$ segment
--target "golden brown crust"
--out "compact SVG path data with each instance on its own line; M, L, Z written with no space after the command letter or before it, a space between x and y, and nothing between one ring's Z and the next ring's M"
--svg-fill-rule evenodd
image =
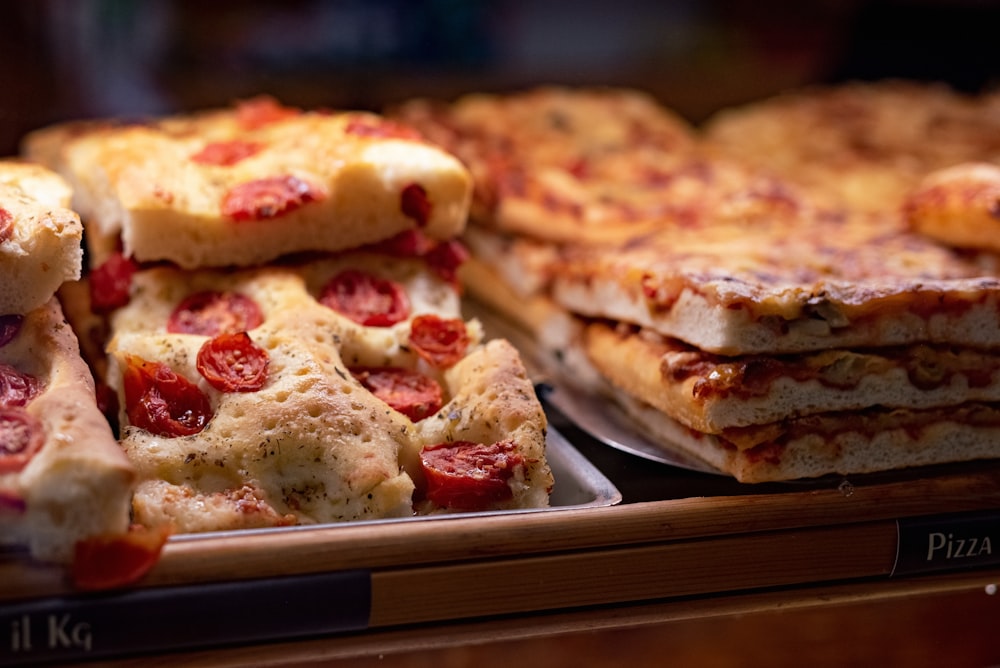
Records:
M1000 356L983 351L926 346L870 349L858 351L831 349L802 355L721 357L660 336L628 327L597 322L588 324L583 342L592 363L620 390L651 405L694 430L718 434L729 428L763 424L822 412L858 410L873 406L924 409L958 405L966 401L1000 401Z
M13 160L2 160L0 164L0 220L0 228L7 228L0 232L0 314L24 314L46 303L64 281L79 278L82 267L82 226L78 215L68 208L71 192L67 183L57 174L37 165Z
M730 430L720 436L691 430L660 411L621 393L612 396L646 433L669 449L678 449L745 483L798 480L834 474L853 475L959 462L1000 458L1000 408L996 404L968 402L958 407L920 410L872 408L868 410L821 414L740 430Z
M931 342L988 348L998 346L1000 282L989 258L969 258L906 230L898 220L860 215L841 217L816 215L790 225L784 221L743 226L719 226L687 233L665 230L617 248L575 248L565 251L562 262L554 271L554 298L566 308L577 313L641 325L709 351L724 354L801 352L807 350Z
M141 261L167 260L186 268L259 264L293 252L354 248L417 228L435 240L454 237L464 226L471 195L470 175L456 159L375 115L359 112L327 113L294 111L251 125L241 122L239 107L194 115L155 119L143 125L99 124L41 129L25 141L25 151L59 170L74 187L74 205L87 224L103 237L121 237L125 253ZM403 194L408 187L422 189L426 199L408 207ZM58 153L52 151L52 135L68 137Z
M686 183L703 179L703 162L688 156L694 140L691 126L640 91L608 88L576 89L548 86L505 95L473 94L447 105L416 99L392 112L465 161L475 180L473 219L498 229L556 241L602 241L640 233L664 216L683 218L693 203L683 195L690 190ZM669 207L659 193L669 186L677 203Z

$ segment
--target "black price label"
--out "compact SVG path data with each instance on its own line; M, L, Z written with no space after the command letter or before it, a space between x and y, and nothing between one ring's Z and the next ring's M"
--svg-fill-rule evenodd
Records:
M942 571L978 568L1000 564L1000 509L978 512L903 519L897 520L898 539L896 560L891 575L911 575Z

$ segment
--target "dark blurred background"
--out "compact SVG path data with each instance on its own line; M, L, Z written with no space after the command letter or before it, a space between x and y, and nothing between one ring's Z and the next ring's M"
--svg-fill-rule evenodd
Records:
M542 83L626 85L645 89L696 123L721 106L741 103L802 84L895 77L943 81L961 90L974 91L1000 83L1000 2L983 0L804 0L796 3L771 0L635 0L559 2L555 0L474 2L458 0L24 0L0 0L0 155L14 154L24 132L56 121L104 116L137 117L224 104L264 92L289 104L311 107L376 109L412 96L453 97L464 92L511 90Z

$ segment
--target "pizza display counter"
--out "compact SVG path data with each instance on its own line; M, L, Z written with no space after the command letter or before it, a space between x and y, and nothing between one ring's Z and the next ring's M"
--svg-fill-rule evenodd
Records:
M984 592L1000 578L996 548L1000 526L1000 463L957 466L884 475L757 486L742 485L725 477L663 465L606 446L574 428L553 409L552 461L559 481L550 510L208 535L173 537L153 571L133 590L84 596L68 590L59 571L31 564L18 553L5 553L0 564L0 609L8 636L3 659L17 663L94 659L149 663L151 654L190 665L248 661L286 665L290 657L311 660L367 656L605 629L638 627L719 616Z

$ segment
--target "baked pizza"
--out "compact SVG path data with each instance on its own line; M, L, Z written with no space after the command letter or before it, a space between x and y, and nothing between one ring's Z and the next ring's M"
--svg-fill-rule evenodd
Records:
M705 179L726 178L726 174L705 174L711 167L690 154L694 141L693 128L678 116L638 91L622 89L573 89L561 87L542 87L509 95L472 94L450 103L416 99L390 111L391 115L419 129L423 135L455 154L467 165L476 181L471 221L508 232L538 237L554 242L619 240L623 235L639 234L664 216L685 220L696 203L692 193ZM668 188L676 197L666 199L660 192Z
M754 483L797 480L833 475L848 475L894 471L908 468L1000 458L1000 405L993 403L965 402L956 406L922 409L895 409L873 406L858 410L817 414L759 425L728 429L716 434L690 429L664 412L624 392L619 392L612 397L648 436L674 451L679 450L744 483Z
M702 128L708 142L722 153L771 169L829 202L843 203L854 209L894 211L910 190L929 172L966 162L1000 163L1000 106L997 95L959 93L942 84L929 84L899 80L808 87L717 112Z
M25 138L23 154L62 173L73 187L73 205L88 227L88 246L98 263L119 244L125 256L140 262L167 261L185 268L260 264L294 252L342 250L381 240L406 230L419 230L431 239L444 240L457 235L464 226L471 192L469 174L455 157L425 142L409 128L370 113L306 111L284 107L265 97L227 108L133 124L106 122L60 125L39 130Z
M47 303L63 282L79 278L82 267L82 253L81 242L83 230L79 216L69 208L71 191L64 179L49 170L34 164L8 159L0 162L0 273L3 277L0 287L0 313L24 314Z
M552 480L544 454L545 418L517 354L505 340L483 342L478 322L463 320L455 284L428 270L427 262L380 253L356 252L335 257L238 271L186 270L161 267L140 271L132 277L130 302L112 314L109 382L118 392L121 408L121 444L141 476L133 505L136 520L148 526L166 525L183 532L336 522L444 512L530 508L546 505Z
M852 215L844 217L817 217L804 219L795 224L720 225L687 233L669 229L619 247L577 247L563 252L563 262L555 269L552 293L557 302L575 313L635 323L713 353L728 354L803 352L836 347L883 346L924 342L988 348L996 346L1000 322L1000 280L992 257L969 257L908 231L898 218Z
M605 396L620 405L654 439L748 483L863 472L1000 456L996 441L1000 277L993 254L953 249L930 237L928 226L943 230L961 217L972 227L990 214L990 174L986 166L945 173L910 196L902 216L904 198L926 170L989 153L989 144L973 140L991 124L988 101L951 95L940 89L892 83L879 86L850 86L720 114L708 128L655 153L623 143L617 151L589 152L585 170L574 169L535 159L507 114L533 95L471 98L492 111L469 121L463 99L414 121L471 165L495 164L499 146L519 147L503 154L502 168L473 170L482 207L463 236L473 255L459 273L472 294L530 333L551 381ZM917 146L916 137L932 128L949 146ZM617 207L618 217L605 215L608 203L640 202L641 208ZM642 224L629 226L624 212L642 210ZM656 188L640 176L656 165ZM536 206L529 216L521 202L528 192ZM563 100L589 92L560 90ZM569 200L575 205L559 209L550 203ZM952 245L986 247L952 238Z

